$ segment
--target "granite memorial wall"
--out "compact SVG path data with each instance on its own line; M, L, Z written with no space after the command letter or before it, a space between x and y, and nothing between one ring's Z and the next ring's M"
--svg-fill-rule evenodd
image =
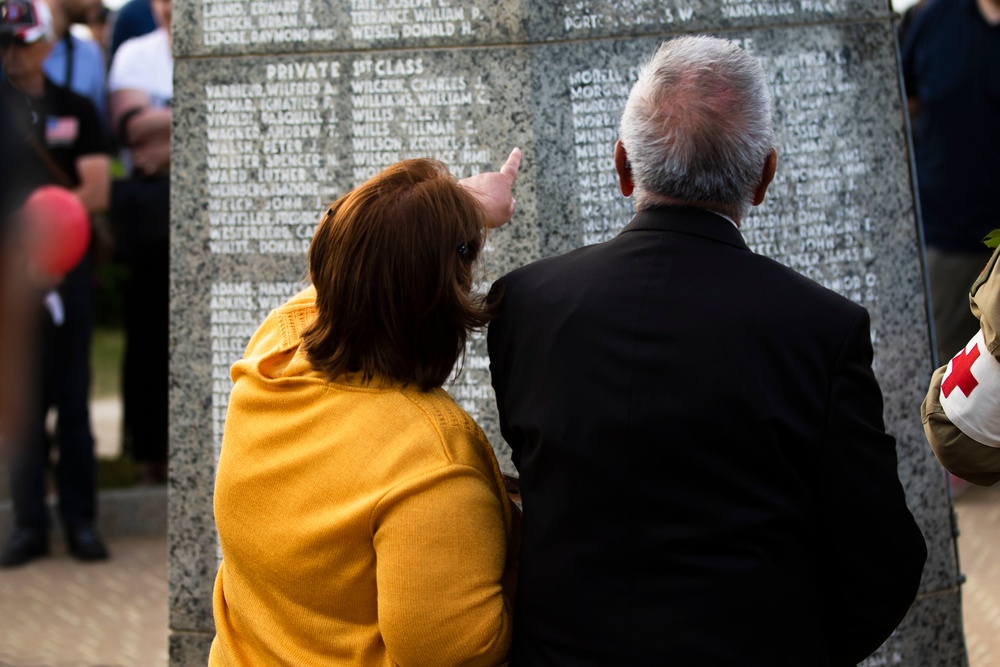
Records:
M400 158L438 157L459 177L497 168L515 145L525 154L516 189L518 209L511 223L492 233L485 257L482 286L524 262L610 238L631 219L631 203L618 194L612 158L618 118L639 64L665 39L688 33L716 34L737 41L765 65L774 94L779 168L765 204L755 209L742 228L752 249L777 259L865 306L871 312L875 368L885 394L887 427L896 438L907 499L928 541L929 556L917 601L896 633L864 664L955 667L966 664L951 504L943 474L925 443L918 411L932 368L922 259L891 11L878 0L570 0L178 0L174 7L175 98L172 197L170 574L171 666L203 665L213 633L211 591L220 556L212 516L213 481L230 386L229 369L266 313L305 285L307 247L327 203ZM503 468L513 470L498 430L484 337L470 340L463 371L447 389L485 427Z

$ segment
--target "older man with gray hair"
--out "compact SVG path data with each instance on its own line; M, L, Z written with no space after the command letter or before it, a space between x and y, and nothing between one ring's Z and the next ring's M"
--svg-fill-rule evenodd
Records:
M637 214L615 239L525 266L500 279L492 292L500 310L487 335L501 428L520 474L524 524L511 666L538 665L853 666L877 649L900 622L915 597L926 555L925 543L903 498L894 439L884 430L882 395L873 370L867 310L748 248L738 229L751 207L761 204L776 169L770 94L762 66L733 42L695 35L665 42L642 69L627 102L613 155L622 195L633 196Z

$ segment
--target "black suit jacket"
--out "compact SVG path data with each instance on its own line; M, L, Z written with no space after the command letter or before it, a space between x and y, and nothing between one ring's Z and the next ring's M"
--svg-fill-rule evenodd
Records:
M907 507L898 477L895 442L884 430L882 395L871 369L870 319L865 309L772 260L751 252L729 220L700 209L662 208L639 213L616 239L530 264L500 279L492 292L503 306L487 337L502 430L521 476L524 526L511 665L852 666L878 648L902 618L916 594L926 554L925 543Z

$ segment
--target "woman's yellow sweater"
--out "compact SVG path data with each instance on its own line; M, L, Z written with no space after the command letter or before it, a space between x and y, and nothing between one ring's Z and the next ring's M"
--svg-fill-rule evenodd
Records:
M301 348L300 333L315 316L315 291L309 288L272 313L249 342L245 358L232 366L233 385L216 480L214 507L223 558L214 589L215 638L209 660L211 666L321 665L410 666L498 665L506 660L510 639L519 526L489 442L472 419L441 388L426 392L397 384L361 383L358 377L332 383L310 365Z

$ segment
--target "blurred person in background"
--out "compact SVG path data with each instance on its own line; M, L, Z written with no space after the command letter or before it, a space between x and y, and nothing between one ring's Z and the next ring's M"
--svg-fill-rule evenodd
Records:
M48 0L53 17L53 27L56 38L51 52L44 64L44 72L50 80L88 98L94 106L102 123L107 124L105 77L107 69L103 51L99 43L91 39L82 39L71 31L72 24L86 25L101 7L101 0Z
M70 553L82 560L107 559L108 553L96 531L96 462L89 413L90 368L89 364L93 301L90 259L88 255L35 304L33 316L39 317L37 365L33 368L37 402L26 418L22 441L9 443L12 451L11 483L15 528L0 556L0 567L16 566L48 553L49 520L46 503L46 476L53 442L59 450L54 472L59 502L58 510ZM25 197L42 185L55 184L69 189L91 213L107 209L109 186L109 162L106 137L93 104L84 97L55 84L44 75L43 64L56 41L51 12L43 0L6 0L0 30L0 56L8 80L0 84L0 100L11 123L10 143L13 153L22 157L4 186ZM51 407L56 410L56 427L52 441L46 429L46 415Z
M109 64L109 46L110 38L109 25L111 17L111 11L105 4L99 4L97 8L92 14L86 22L95 42L101 47L105 62Z
M938 366L962 349L980 326L969 310L968 293L991 254L981 241L993 229L1000 227L1000 216L994 202L997 177L1000 172L1000 42L1000 0L928 0L912 11L909 24L901 27L902 67L911 121L918 190L935 340L934 362ZM961 495L968 487L966 480L950 474L949 478L953 495Z
M964 348L947 364L937 369L933 375L921 411L926 436L940 463L952 474L969 483L988 486L1000 481L1000 271L997 267L1000 251L998 247L971 288L969 296L972 315L980 320L980 328Z
M1000 165L1000 37L1000 0L929 0L913 17L902 38L903 77L911 116L919 199L926 250L938 363L951 358L974 335L980 324L968 309L968 292L991 254L981 241L992 229L1000 227L1000 217L994 201Z
M113 13L109 46L109 52L113 58L120 46L129 39L143 35L155 30L158 26L150 5L152 0L129 0Z
M34 391L31 384L34 379L28 359L35 357L32 349L34 328L33 324L35 292L30 287L26 276L17 211L26 194L4 186L0 191L0 349L21 351L21 354L9 354L4 364L0 364L0 456L5 462L12 453L10 449L12 443L24 442L23 428ZM25 157L23 153L26 148L14 128L15 117L8 105L2 104L0 111L0 183L14 183L16 172Z
M107 66L103 50L96 40L78 37L71 29L73 25L85 26L102 6L99 0L47 0L53 15L53 27L56 37L52 51L43 65L46 76L57 85L63 86L89 99L97 111L103 132L108 136L106 76ZM114 249L114 234L109 220L105 212L93 212L91 218L94 252L91 267L91 276L86 285L80 285L78 289L83 290L89 289L95 293L90 299L96 299L97 281L96 268L113 257ZM95 323L92 319L84 325L92 329Z
M897 35L898 41L901 45L905 41L909 28L912 24L914 18L927 4L929 0L919 0L906 8L899 17L899 21L897 25Z
M114 55L108 79L111 121L129 176L114 183L112 209L119 235L119 254L130 271L125 290L125 355L123 373L123 449L138 465L139 484L161 484L167 480L169 368L169 275L171 104L172 97L171 0L151 0L158 27L155 31L126 41Z

